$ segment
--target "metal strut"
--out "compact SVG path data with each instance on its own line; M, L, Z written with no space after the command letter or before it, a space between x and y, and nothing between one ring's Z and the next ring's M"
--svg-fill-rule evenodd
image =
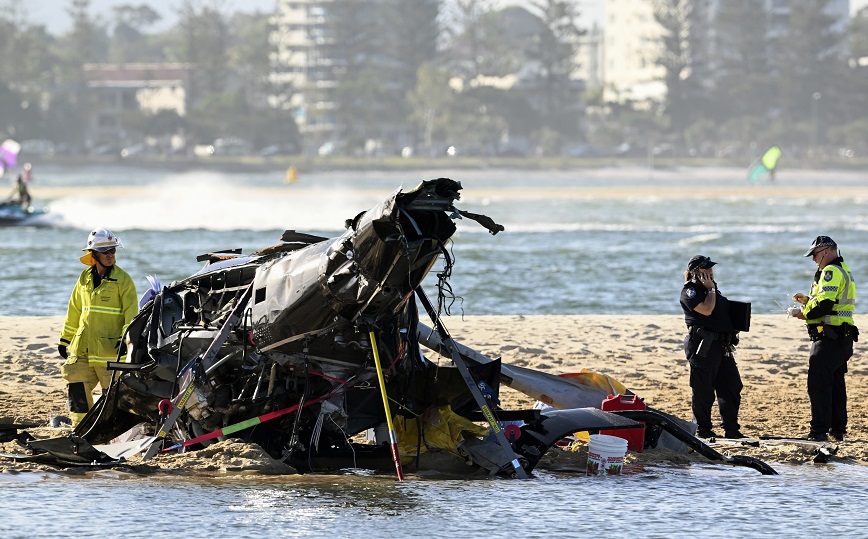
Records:
M482 412L483 416L490 426L498 443L512 463L516 478L524 479L529 478L521 465L515 452L505 436L502 429L498 423L459 352L457 345L449 334L421 287L416 289L416 293L430 317L443 342L450 352L453 361L464 379L471 394Z

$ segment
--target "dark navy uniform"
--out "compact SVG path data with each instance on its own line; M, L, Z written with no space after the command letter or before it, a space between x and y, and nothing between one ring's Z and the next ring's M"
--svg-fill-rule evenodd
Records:
M692 411L701 437L713 436L711 412L716 397L726 437L742 437L738 417L743 386L733 353L738 339L729 314L729 301L716 288L711 292L701 283L691 280L685 283L681 292L680 303L684 313L688 332L684 339L684 350L690 365L690 386L692 390ZM710 315L702 315L693 309L703 303L710 292L716 294L716 305Z

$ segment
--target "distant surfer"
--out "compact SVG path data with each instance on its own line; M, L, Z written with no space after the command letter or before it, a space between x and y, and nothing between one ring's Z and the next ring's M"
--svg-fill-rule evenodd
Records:
M774 181L776 173L777 165L778 161L782 154L781 149L777 146L773 146L768 149L749 167L748 174L748 179L752 182L756 182L762 178L767 176L770 181Z
M21 173L17 177L15 186L10 197L10 201L19 204L22 208L26 210L30 208L32 199L26 184Z

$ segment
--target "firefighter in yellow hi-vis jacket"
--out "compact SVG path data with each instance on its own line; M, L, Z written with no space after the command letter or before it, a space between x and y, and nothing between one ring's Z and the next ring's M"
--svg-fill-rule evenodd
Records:
M794 311L792 316L806 321L808 331L812 344L809 361L808 378L808 392L811 403L811 419L808 440L827 441L829 433L838 441L844 440L848 420L845 375L848 361L853 354L853 343L858 341L858 329L854 324L854 313L856 301L856 283L835 242L829 236L818 236L804 256L809 257L818 265L808 297L800 293L792 295L794 299L803 306L800 311Z
M57 352L67 360L62 367L62 376L67 383L70 418L75 428L93 405L93 391L99 383L104 393L111 383L111 372L107 370L106 363L114 360L125 351L126 346L121 340L126 328L139 310L134 280L115 263L116 249L123 246L119 238L110 231L103 228L97 228L90 233L81 262L89 266L80 275L71 294Z

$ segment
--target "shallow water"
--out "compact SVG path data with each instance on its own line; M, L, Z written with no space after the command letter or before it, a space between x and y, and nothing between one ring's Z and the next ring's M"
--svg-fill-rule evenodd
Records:
M860 537L865 536L868 469L852 465L774 465L780 476L763 476L751 469L712 465L627 467L622 477L587 477L564 473L538 472L529 480L484 479L478 480L443 480L410 478L401 484L393 476L355 473L339 476L319 475L198 479L169 476L143 478L112 471L74 477L36 474L0 475L4 498L0 506L0 537L57 537L80 536L134 537L187 537L230 536L237 539L269 537L369 537L373 536L450 538L461 537L674 537L802 537L817 536Z
M32 187L37 204L48 203L50 228L0 228L0 315L47 315L64 313L69 291L82 266L77 260L87 232L96 226L108 226L121 236L127 249L119 251L117 263L134 277L140 293L146 289L148 273L167 283L199 271L196 255L226 248L243 248L245 253L276 243L283 230L291 229L333 237L342 232L343 223L401 187L412 188L422 179L449 175L464 185L458 208L488 215L507 228L495 237L472 221L459 221L452 249L455 259L451 283L457 297L453 314L677 314L683 269L690 256L702 252L720 263L714 268L720 290L731 299L751 302L754 314L783 313L775 302L789 304L788 294L807 291L815 267L802 255L816 235L825 234L837 240L857 279L868 262L866 201L852 194L866 183L861 174L850 172L813 172L781 174L775 184L749 185L738 169L671 171L626 170L526 171L513 170L402 172L327 172L306 174L296 184L284 185L282 173L228 174L196 172L176 173L116 167L65 170L41 166ZM82 186L85 194L40 201L39 188ZM99 186L144 186L139 195L100 196ZM696 184L732 192L732 196L712 192L703 199L686 196ZM574 196L605 187L623 188L616 197ZM803 188L804 196L783 195L780 188ZM433 275L425 282L429 297L435 295ZM672 188L683 190L685 197L672 195ZM558 188L574 193L559 198ZM664 197L654 196L655 189L669 193ZM750 197L738 193L750 187ZM817 199L820 187L827 196Z

